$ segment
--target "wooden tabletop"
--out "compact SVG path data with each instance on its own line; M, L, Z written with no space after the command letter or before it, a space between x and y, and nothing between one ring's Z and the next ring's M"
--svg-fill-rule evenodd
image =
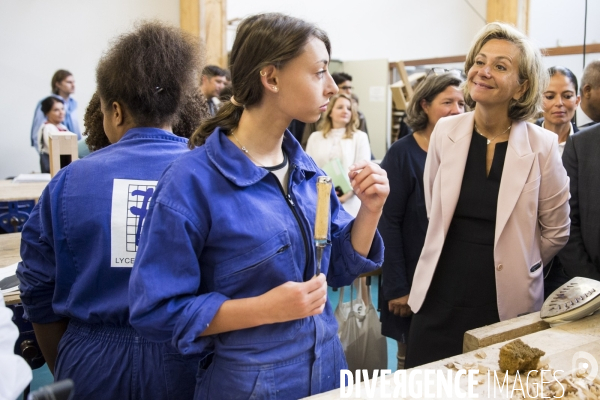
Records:
M0 234L0 268L14 264L21 261L20 252L21 233ZM4 294L4 300L7 305L20 303L20 298L18 293L13 294Z
M14 201L33 200L37 202L48 182L38 182L16 183L11 180L0 180L0 202Z
M587 360L579 358L583 352L595 357L596 362L600 364L600 312L596 314L579 320L523 336L520 339L530 346L538 348L547 353L541 360L553 369L568 372L573 371L578 362ZM498 370L499 349L509 341L505 341L473 351L407 370L407 375L414 370L436 370L449 371L445 365L451 362L456 362L460 364L473 363L479 366L488 367L491 371ZM488 376L484 374L476 375L476 379L482 379L482 383L477 385L474 393L479 395L479 398L490 398L492 385L488 386ZM338 389L306 398L317 400L336 400L340 398L340 390ZM394 389L393 376L389 375L386 378L386 386L389 393ZM461 388L466 391L467 387L467 379L463 376L460 382ZM380 395L381 391L377 389L374 397L367 397L374 399L385 398ZM510 399L498 391L496 399ZM361 394L366 395L364 381L361 385ZM377 388L381 387L381 381L379 377L375 384ZM479 355L485 358L480 358L475 354L482 351ZM495 379L492 371L491 378ZM417 376L423 377L423 373ZM515 395L521 393L517 391Z

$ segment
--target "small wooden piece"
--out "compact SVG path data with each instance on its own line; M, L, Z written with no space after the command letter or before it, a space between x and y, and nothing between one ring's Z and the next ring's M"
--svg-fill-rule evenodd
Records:
M61 168L65 167L72 162L78 159L78 143L77 136L70 132L60 132L58 133L54 133L49 136L49 149L50 169L50 173L53 178Z
M403 62L399 61L396 67L399 73L401 79L398 81L390 85L394 108L401 111L406 110L414 94L413 87L418 82L426 77L426 73L420 72L409 75L407 73Z
M21 261L20 253L21 233L12 233L0 235L0 268L6 267ZM6 305L20 304L20 292L14 292L16 293L4 294L3 296Z
M549 324L541 319L539 311L526 315L487 326L467 331L464 336L463 347L463 353L471 351L505 341L514 339L536 332L550 328Z

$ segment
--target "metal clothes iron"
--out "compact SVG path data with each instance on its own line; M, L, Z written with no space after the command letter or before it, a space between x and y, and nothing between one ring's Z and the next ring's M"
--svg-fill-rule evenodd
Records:
M540 315L543 320L553 325L577 320L590 315L600 309L600 281L581 277L575 277L554 291L546 300L541 308Z

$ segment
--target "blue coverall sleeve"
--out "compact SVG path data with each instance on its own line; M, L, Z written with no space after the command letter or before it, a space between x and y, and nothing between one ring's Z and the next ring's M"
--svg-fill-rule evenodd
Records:
M60 320L64 317L54 314L52 303L55 287L56 267L52 221L51 193L50 189L55 183L51 182L44 191L38 203L32 211L22 230L21 249L21 256L22 260L17 267L17 276L20 282L20 297L25 309L27 319L35 323L52 323Z
M144 224L137 255L131 276L129 289L130 321L134 328L149 340L161 342L170 341L183 354L201 353L212 341L212 337L200 337L201 333L206 329L227 297L215 292L200 294L201 273L198 259L205 241L201 222L173 204L167 205L153 200Z
M350 215L342 207L334 191L332 191L331 228L331 242L332 247L329 268L327 276L328 285L334 287L340 287L349 285L358 275L375 270L383 264L384 247L380 233L376 231L369 253L366 258L362 256L354 250L351 241L351 233L354 221Z

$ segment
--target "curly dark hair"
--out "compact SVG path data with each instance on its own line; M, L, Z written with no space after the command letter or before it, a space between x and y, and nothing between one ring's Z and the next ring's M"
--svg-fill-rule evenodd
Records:
M178 136L184 137L189 139L198 128L203 121L211 116L206 99L200 90L198 90L193 93L186 96L184 103L180 110L177 120L173 126L173 133Z
M119 36L110 49L102 56L96 69L97 91L104 104L109 105L116 101L127 109L137 126L161 126L173 123L180 107L186 96L198 86L197 80L202 69L202 54L199 43L195 38L180 29L155 21L141 23L134 31Z
M202 121L210 116L209 110L205 98L199 89L187 95L180 109L173 127L173 133L178 136L184 137L189 139L194 132L200 125ZM92 97L86 109L84 117L84 122L85 130L82 135L86 136L86 144L91 152L95 151L108 146L111 144L104 131L103 124L103 115L100 103L100 99L96 91Z
M103 124L103 114L101 109L100 100L97 92L95 92L92 97L86 109L84 116L84 130L83 135L86 136L85 141L87 146L91 152L104 148L111 144L104 131Z

